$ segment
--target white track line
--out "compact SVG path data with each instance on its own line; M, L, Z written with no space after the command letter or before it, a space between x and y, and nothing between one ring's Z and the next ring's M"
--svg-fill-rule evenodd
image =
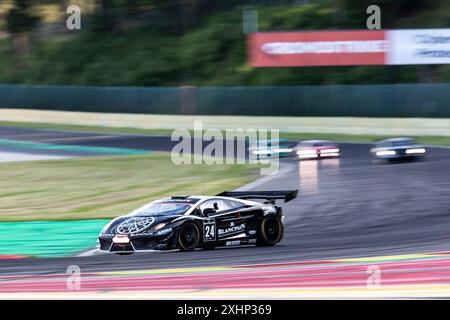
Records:
M23 161L49 160L64 159L70 158L72 157L66 156L49 155L35 154L22 153L10 152L0 152L0 163L14 162Z

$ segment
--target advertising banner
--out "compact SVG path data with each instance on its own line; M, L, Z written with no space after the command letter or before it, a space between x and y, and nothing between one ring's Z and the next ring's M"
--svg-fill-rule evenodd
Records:
M450 64L450 29L419 29L417 30L377 30L309 32L283 32L253 33L248 36L248 53L250 65L254 67L280 67L303 66L349 66L353 65L416 64Z
M387 64L403 65L430 64L450 64L450 29L419 29L417 30L393 30L388 32L388 40L390 44L390 48L388 57Z

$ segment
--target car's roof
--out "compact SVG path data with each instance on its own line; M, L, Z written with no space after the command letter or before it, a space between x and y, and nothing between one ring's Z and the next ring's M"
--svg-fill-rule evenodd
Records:
M191 195L189 196L182 196L178 197L176 196L172 197L168 197L156 200L156 201L160 201L162 202L170 200L172 201L177 200L179 199L181 203L182 201L183 203L183 199L188 200L197 200L196 203L198 203L198 202L210 199L235 199L230 197L216 196L194 195ZM242 199L238 199L236 200L240 200Z
M164 202L168 201L173 202L185 203L189 202L189 203L193 204L206 199L210 197L206 196L201 196L192 195L188 196L176 196L168 197L157 199L153 202Z
M300 141L299 144L313 144L320 143L324 144L322 143L336 144L336 142L329 140L303 140L305 141Z
M398 142L409 141L413 141L414 139L415 138L407 137L397 137L393 138L390 138L379 141L380 142Z
M132 211L130 215L141 211L155 203L161 203L168 202L172 203L190 205L191 207L183 214L187 215L191 213L196 207L204 201L211 199L229 199L241 202L246 205L256 206L258 205L262 205L261 203L244 199L239 199L230 197L216 196L194 195L188 196L178 196L161 198L150 202Z
M274 141L283 142L288 142L289 140L285 138L281 138L277 139L259 139L251 141L254 143L269 142L276 142Z
M304 140L300 142L313 143L317 143L321 142L319 143L328 142L326 143L330 142L330 143L333 141L329 140Z

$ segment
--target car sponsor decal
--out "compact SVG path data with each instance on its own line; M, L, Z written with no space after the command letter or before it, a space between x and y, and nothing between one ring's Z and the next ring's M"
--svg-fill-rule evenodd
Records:
M153 217L132 217L122 222L117 228L117 233L121 234L125 234L138 233L144 230L150 226L155 222L155 218Z
M134 237L132 238L138 237L149 236L153 236L154 234L154 232L142 232L140 233L135 233L130 235L130 237Z
M209 219L203 221L203 236L204 242L216 241L216 224L215 219Z
M234 225L233 221L228 228L221 228L216 231L218 231L218 235L219 237L223 237L233 235L239 233L240 233L245 230L246 224L244 223L238 225Z

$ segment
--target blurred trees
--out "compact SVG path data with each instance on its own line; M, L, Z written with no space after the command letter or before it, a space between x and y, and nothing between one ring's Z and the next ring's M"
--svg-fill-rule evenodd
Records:
M94 30L92 31L106 32L114 30L117 22L117 19L115 15L115 8L116 2L112 0L95 0L96 4L96 11L93 24L92 26Z
M380 5L382 13L382 28L411 28L446 27L450 21L450 6L447 0L374 0L248 0L244 2L235 0L77 0L92 5L93 11L83 11L83 26L81 32L61 34L56 37L50 35L36 41L35 45L29 49L27 38L32 31L41 24L32 6L39 4L58 4L65 15L65 7L73 0L8 0L14 4L7 14L8 28L14 43L15 52L8 57L4 55L0 56L0 82L60 84L169 86L174 85L277 85L377 83L395 83L425 81L448 81L450 77L450 66L437 66L431 70L424 66L375 66L296 68L250 68L246 62L246 45L245 36L242 32L242 11L244 3L258 9L259 31L348 29L366 29L366 7L371 4ZM23 53L29 51L29 64L22 68L15 68L11 61L25 61Z
M37 16L32 14L30 8L31 4L31 0L13 0L14 5L11 10L7 13L6 18L7 31L11 34L14 35L21 33L30 31L37 23L39 19Z
M335 0L339 8L345 13L349 27L365 28L367 16L365 14L367 7L374 4L379 6L381 8L382 22L382 29L391 28L395 26L397 21L401 18L415 13L416 12L436 4L440 1L426 0L398 0L394 1L390 0L361 0L357 1L351 0Z
M21 59L23 55L28 53L30 49L30 40L29 33L38 22L39 20L38 16L34 15L31 10L31 0L13 0L13 6L10 11L6 15L6 24L7 30L10 35L11 43L11 52L13 59L14 65L18 67L25 65L24 59Z

